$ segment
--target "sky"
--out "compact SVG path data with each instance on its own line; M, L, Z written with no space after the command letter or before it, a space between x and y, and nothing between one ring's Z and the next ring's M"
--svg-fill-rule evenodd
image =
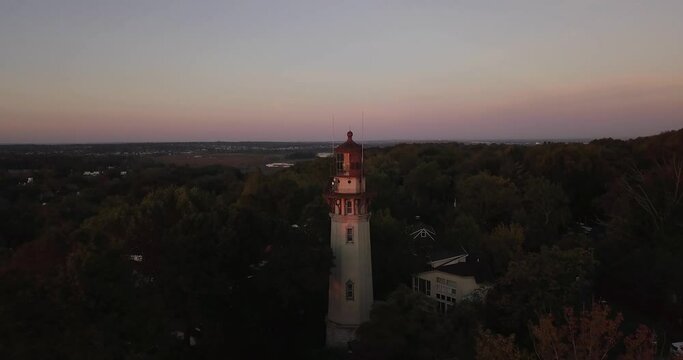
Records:
M68 143L161 141L323 141L343 138L349 128L369 140L409 139L426 140L625 138L650 135L683 127L683 0L575 0L571 1L523 0L327 1L73 0L0 0L0 143Z

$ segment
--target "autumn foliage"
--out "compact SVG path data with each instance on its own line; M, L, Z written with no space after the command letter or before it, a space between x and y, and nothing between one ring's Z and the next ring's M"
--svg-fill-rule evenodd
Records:
M570 308L565 308L562 319L557 319L551 314L540 317L538 324L531 327L534 339L534 349L539 358L545 360L555 359L592 360L605 359L610 351L618 344L622 337L619 327L624 317L619 313L611 317L610 309L607 305L593 304L590 310L584 310L577 314Z
M621 360L631 360L650 359L654 359L656 354L655 335L651 329L644 325L640 325L633 334L624 339L624 343L626 351L623 355L618 358Z
M535 356L530 355L519 349L515 343L514 335L507 337L493 333L487 330L480 333L476 343L477 360L488 360L509 359L518 360L532 358L537 358L541 360L598 360L615 358L621 360L654 360L656 356L656 337L654 332L645 325L640 325L632 334L625 337L620 330L623 319L621 312L614 314L608 305L593 303L590 308L577 312L570 308L565 308L561 317L556 317L551 314L544 315L539 318L538 324L531 325L530 329L533 336L533 349ZM623 350L622 354L617 354L616 350L623 342ZM675 360L683 360L683 356L678 355L671 358Z
M521 351L515 344L515 335L505 336L495 334L488 330L483 330L479 335L476 342L476 360L519 360L530 359L529 355Z

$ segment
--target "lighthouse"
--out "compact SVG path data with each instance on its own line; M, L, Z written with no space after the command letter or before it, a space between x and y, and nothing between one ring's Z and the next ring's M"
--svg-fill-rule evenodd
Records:
M361 323L368 320L373 300L373 294L369 218L370 220L369 203L370 198L366 192L366 186L363 170L363 147L353 141L353 133L349 130L346 141L334 149L334 175L325 194L329 207L331 222L330 243L334 259L334 264L330 274L326 342L328 347L345 347L354 337L355 331Z

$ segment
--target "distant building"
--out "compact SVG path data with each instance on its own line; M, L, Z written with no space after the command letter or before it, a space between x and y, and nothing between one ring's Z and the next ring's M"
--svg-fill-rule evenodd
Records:
M293 163L275 162L274 163L270 163L265 165L266 167L273 168L288 168L294 165Z
M34 178L32 177L28 177L25 182L20 182L19 185L25 186L31 184L35 183L34 182Z

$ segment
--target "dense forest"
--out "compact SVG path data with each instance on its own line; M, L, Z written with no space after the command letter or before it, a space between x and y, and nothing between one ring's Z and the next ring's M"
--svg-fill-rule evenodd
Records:
M371 223L373 275L376 302L369 322L362 325L351 351L335 352L324 348L328 274L334 260L329 248L329 219L322 193L332 171L331 159L304 161L270 175L220 166L192 167L161 164L139 155L103 154L89 155L0 153L0 353L4 359L186 359L273 358L285 355L301 358L400 359L651 359L669 354L669 343L683 340L683 129L631 140L598 139L588 143L548 143L533 145L404 144L366 150L364 166L369 190L375 193ZM480 257L494 277L485 296L460 303L445 316L436 313L429 299L409 289L411 275L424 264L405 231L417 216L435 228L441 248L464 249Z

